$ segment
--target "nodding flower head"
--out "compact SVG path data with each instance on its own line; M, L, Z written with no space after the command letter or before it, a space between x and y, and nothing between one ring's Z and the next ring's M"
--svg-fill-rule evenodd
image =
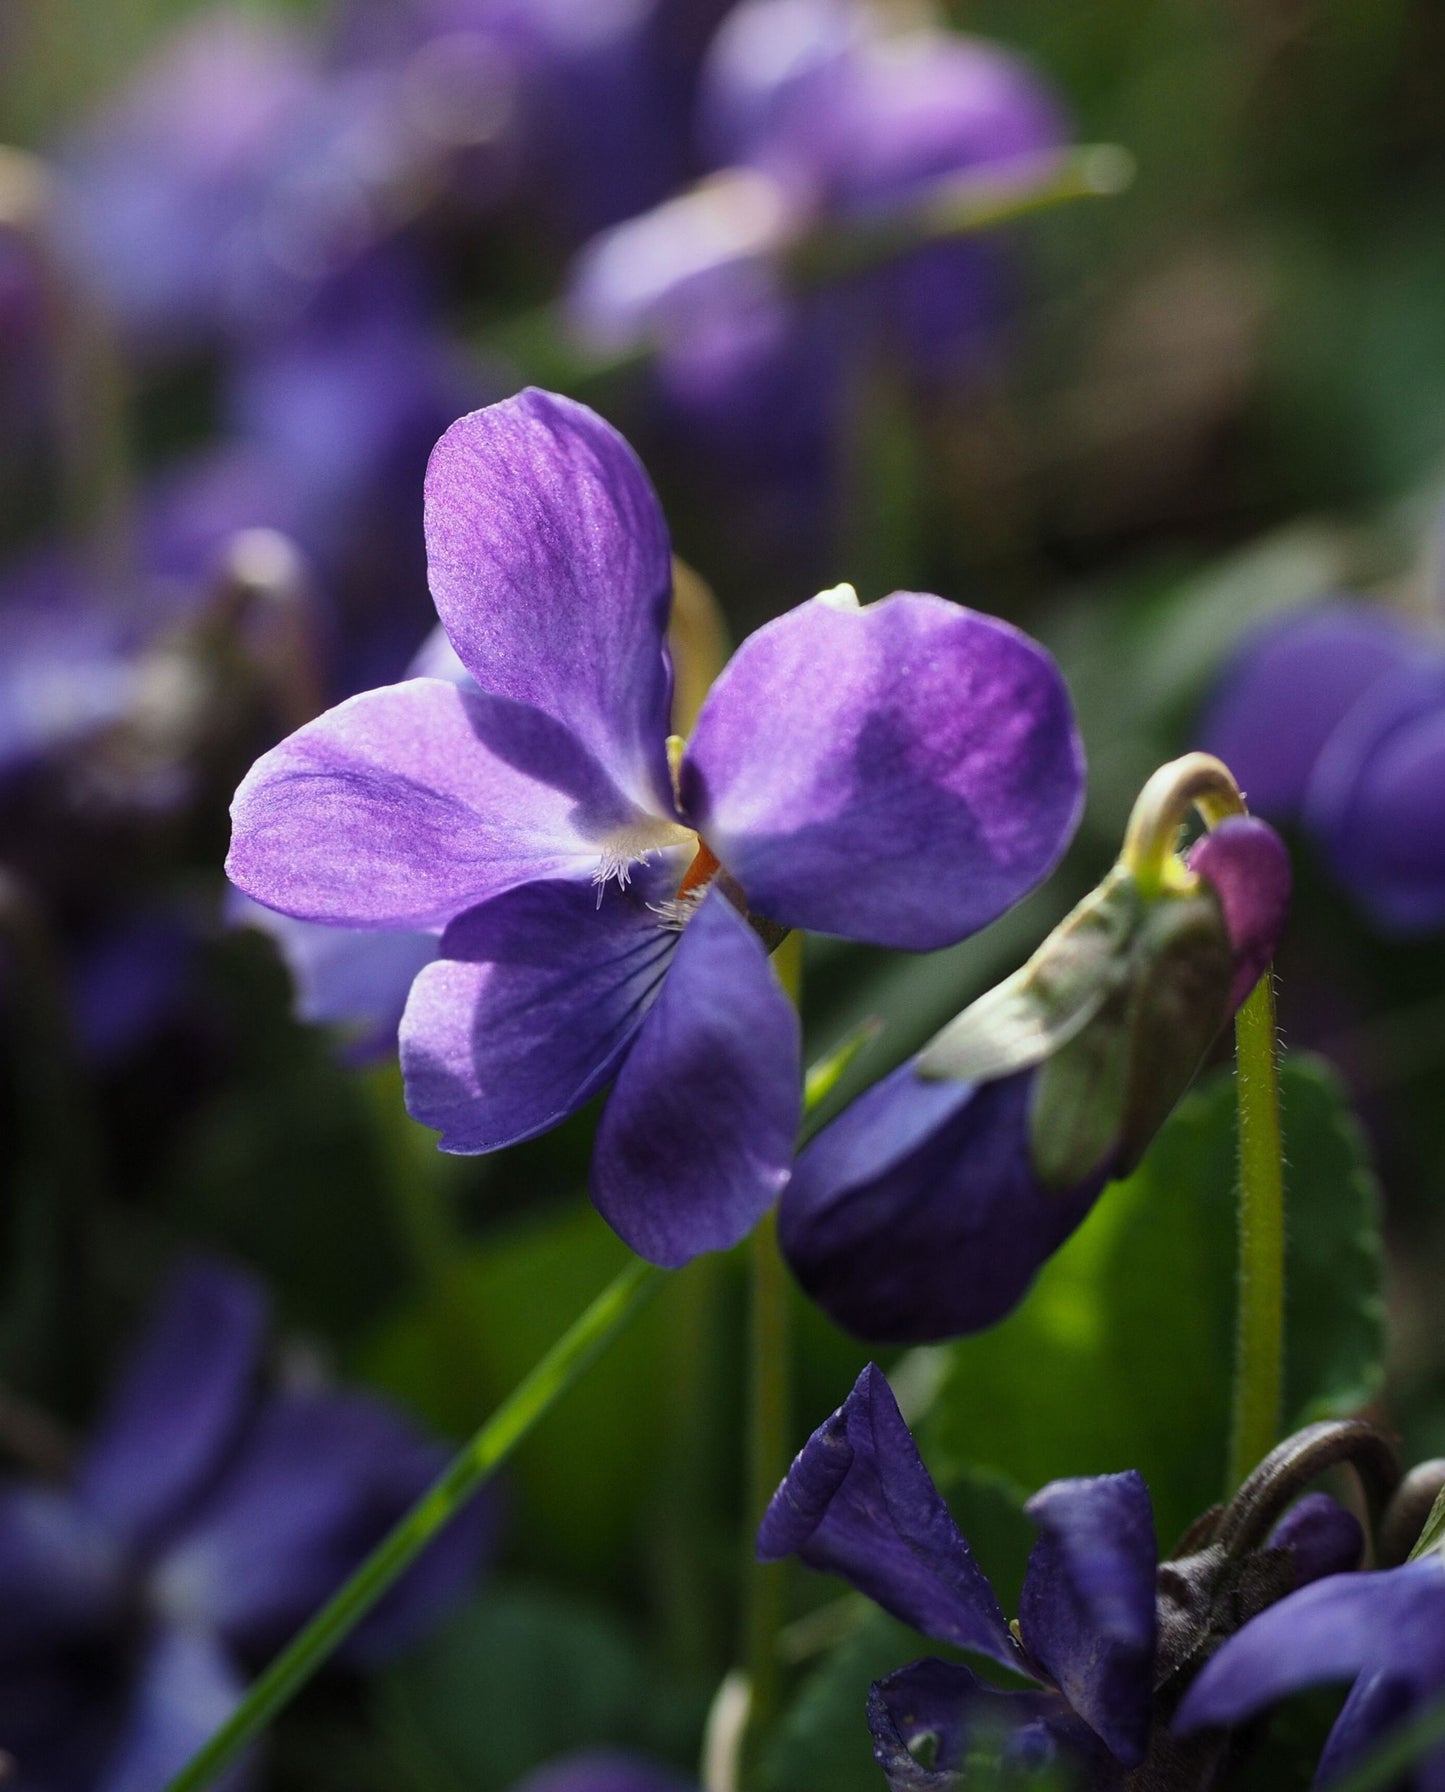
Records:
M425 494L432 594L471 686L423 678L362 695L310 723L256 763L235 797L230 877L253 898L290 916L341 926L439 931L440 955L415 981L400 1033L409 1107L454 1152L486 1152L549 1129L613 1081L593 1156L593 1198L615 1229L645 1256L668 1265L737 1241L775 1198L789 1171L800 1104L798 1021L769 964L767 947L793 927L917 950L945 945L992 921L1052 868L1075 826L1082 790L1081 752L1066 691L1049 656L1014 628L929 595L902 592L866 607L841 589L805 603L750 636L712 685L685 745L671 738L672 674L666 639L673 573L667 530L654 492L630 448L599 416L566 399L530 390L455 423L433 453Z

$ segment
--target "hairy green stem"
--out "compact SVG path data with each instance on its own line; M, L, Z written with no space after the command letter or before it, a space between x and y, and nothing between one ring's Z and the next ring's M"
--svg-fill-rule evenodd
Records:
M1267 969L1236 1016L1236 1083L1239 1123L1238 1308L1229 1467L1229 1488L1238 1487L1277 1441L1282 1394L1285 1286L1285 1203L1273 972Z
M640 1261L632 1261L600 1295L493 1414L435 1482L362 1565L255 1682L231 1716L169 1786L166 1792L199 1792L219 1776L281 1712L424 1549L656 1290L665 1272Z
M748 1723L751 1753L775 1720L780 1704L781 1682L778 1640L786 1621L786 1563L759 1564L752 1558L755 1529L789 1465L791 1439L788 1340L789 1286L777 1243L775 1218L770 1213L750 1239L753 1297L750 1347L752 1396L747 1541L749 1562L746 1655L750 1692Z

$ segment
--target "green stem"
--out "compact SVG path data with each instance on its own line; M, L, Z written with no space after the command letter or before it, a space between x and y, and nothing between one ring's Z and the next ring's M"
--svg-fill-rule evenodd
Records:
M1283 1157L1272 971L1266 971L1236 1016L1236 1080L1239 1122L1240 1186L1238 1248L1238 1305L1229 1480L1230 1488L1238 1487L1277 1441L1283 1372L1285 1278Z
M746 1656L750 1690L748 1733L753 1743L768 1732L780 1706L781 1681L778 1640L786 1619L786 1564L757 1564L751 1546L760 1519L789 1466L791 1433L788 1367L788 1312L789 1288L777 1242L775 1217L769 1214L750 1240L753 1294L751 1337L751 1373L752 1395L747 1542L749 1560Z
M254 1683L233 1714L167 1788L167 1792L201 1792L274 1720L406 1569L658 1288L664 1272L634 1259L600 1295L493 1414L437 1480L344 1585Z

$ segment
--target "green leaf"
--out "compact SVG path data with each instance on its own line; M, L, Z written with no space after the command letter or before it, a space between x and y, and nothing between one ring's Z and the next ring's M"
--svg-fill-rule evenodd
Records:
M380 1680L377 1693L380 1730L398 1758L408 1763L414 1784L444 1792L506 1792L533 1768L573 1750L617 1746L645 1749L656 1739L651 1711L673 1702L675 1689L663 1688L626 1628L602 1610L529 1588L500 1586L468 1605L440 1635Z
M1132 1178L1107 1190L1087 1222L1047 1266L1019 1309L994 1330L943 1348L943 1372L920 1432L925 1458L941 1481L971 1470L992 1471L1029 1490L1061 1476L1139 1469L1149 1483L1164 1548L1221 1493L1227 1455L1229 1374L1233 1356L1236 1144L1232 1076L1219 1075L1182 1105ZM1291 1220L1288 1243L1286 1426L1357 1409L1379 1388L1384 1337L1377 1194L1361 1138L1332 1072L1317 1059L1287 1059L1282 1077Z

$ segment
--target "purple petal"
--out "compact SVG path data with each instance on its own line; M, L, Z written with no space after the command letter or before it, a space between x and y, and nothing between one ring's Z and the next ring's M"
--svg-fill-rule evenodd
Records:
M281 1394L267 1403L230 1475L156 1566L152 1579L154 1600L171 1616L194 1625L213 1627L238 1647L262 1652L277 1646L330 1595L428 1486L442 1465L441 1457L397 1413L359 1394ZM403 1638L412 1634L450 1596L466 1592L492 1524L488 1506L481 1501L460 1518L458 1539L439 1538L451 1561L442 1586L435 1568L420 1567L420 1610L404 1580L372 1618L380 1627L369 1640L384 1652L390 1627Z
M802 1286L836 1322L865 1340L924 1343L977 1331L996 1322L1014 1307L1046 1260L1080 1224L1103 1186L1101 1176L1063 1195L1044 1192L1031 1168L1027 1128L1032 1072L982 1086L921 1079L909 1062L875 1085L818 1135L801 1153L781 1202L779 1220L782 1249Z
M860 611L815 598L755 633L743 644L705 702L683 768L683 796L694 824L747 893L750 908L786 925L915 949L944 946L989 923L1035 885L1055 864L1077 823L1082 793L1082 757L1065 686L1048 654L1014 628L929 595L897 594Z
M124 1554L99 1520L66 1494L46 1487L0 1486L0 1662L31 1660L54 1645L93 1635L120 1617L124 1590Z
M1236 964L1230 995L1231 1009L1236 1009L1249 994L1272 960L1287 917L1291 890L1291 870L1287 849L1269 824L1249 815L1230 818L1198 841L1189 854L1189 866L1210 883L1219 898Z
M1025 1646L1119 1761L1132 1768L1145 1758L1149 1736L1156 1642L1155 1579L1158 1557L1151 1504L1145 1483L1135 1470L1120 1474L1055 1481L1036 1493L1024 1508L1040 1529L1021 1594L1020 1626Z
M512 1792L689 1792L690 1783L671 1770L640 1756L621 1752L599 1751L572 1755L546 1765L529 1774Z
M1335 872L1384 928L1406 934L1433 930L1445 923L1445 661L1411 668L1377 681L1334 733L1321 756L1307 797L1307 821L1324 843Z
M550 877L588 877L598 864L607 829L626 823L629 811L601 784L566 732L530 710L471 694L446 681L423 679L363 694L320 716L262 757L243 781L232 804L233 838L227 869L232 881L263 904L299 918L358 927L429 929L517 885Z
M454 424L434 449L426 480L426 538L432 588L439 614L464 664L483 690L531 705L572 730L619 787L643 808L672 809L665 749L671 703L671 672L664 643L671 593L671 548L660 506L640 462L619 434L586 406L530 388L515 398L473 413Z
M993 1590L952 1519L918 1453L885 1377L869 1364L844 1403L805 1443L766 1511L758 1535L758 1557L767 1562L793 1554L817 1571L835 1573L894 1615L930 1637L978 1652L1020 1672L1028 1671Z
M801 1045L798 1015L777 981L761 939L715 887L686 926L665 982L622 1066L598 1128L591 1177L593 1199L605 1219L637 1253L666 1267L677 1267L703 1252L730 1248L772 1207L789 1173L801 1110Z
M1358 1518L1325 1493L1317 1492L1305 1495L1286 1513L1268 1537L1268 1548L1289 1548L1295 1559L1296 1588L1331 1575L1357 1570L1363 1557L1365 1540Z
M1255 812L1278 820L1299 814L1318 758L1332 732L1374 682L1419 657L1424 647L1420 637L1379 606L1339 601L1276 622L1249 640L1225 672L1211 708L1198 731L1199 744L1227 763Z
M233 1711L245 1690L241 1676L221 1642L203 1630L178 1625L161 1628L148 1647L118 1746L104 1769L95 1792L159 1792L181 1771ZM236 1792L252 1778L249 1759L245 1757L214 1783L223 1792Z
M1204 1726L1235 1724L1291 1692L1320 1683L1391 1671L1411 1680L1433 1671L1437 1683L1445 1677L1440 1638L1445 1634L1445 1560L1432 1556L1386 1571L1343 1574L1316 1581L1269 1608L1226 1641L1200 1673L1183 1700L1174 1727L1184 1733Z
M867 1718L874 1743L874 1757L886 1775L891 1792L953 1792L971 1747L994 1745L1005 1766L1032 1772L1045 1767L1063 1750L1072 1761L1090 1763L1103 1755L1097 1742L1056 1693L1000 1689L983 1682L966 1667L929 1657L893 1673L871 1687ZM927 1740L931 1764L925 1767L912 1750Z
M267 1302L258 1283L217 1261L197 1258L186 1263L171 1279L159 1309L121 1377L76 1474L77 1498L133 1547L149 1545L183 1516L219 1472L250 1412L268 1317Z
M1397 1674L1364 1672L1354 1684L1329 1735L1316 1770L1315 1785L1325 1788L1362 1762L1389 1732L1416 1714L1422 1702L1409 1680ZM1432 1771L1438 1776L1445 1751L1438 1750L1417 1765L1411 1784L1413 1792L1438 1792L1440 1780L1425 1777Z
M444 934L441 957L416 977L402 1022L400 1043L408 1109L415 1118L441 1132L441 1149L465 1154L490 1151L550 1129L588 1100L613 1074L662 983L679 941L649 905L649 896L676 885L643 872L626 891L609 885L600 899L589 885L542 883L525 886L463 917Z
M293 981L296 1017L309 1024L336 1027L346 1034L352 1061L362 1061L395 1049L398 1029L412 983L421 969L436 958L441 940L433 933L336 927L285 917L233 889L225 909L231 925L250 927L271 937Z

